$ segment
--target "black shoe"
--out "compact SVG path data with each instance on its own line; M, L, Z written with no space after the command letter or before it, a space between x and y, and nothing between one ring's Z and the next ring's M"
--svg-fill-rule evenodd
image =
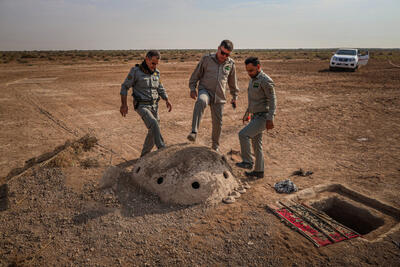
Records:
M191 132L187 137L188 140L192 142L195 142L197 135L197 133L193 132Z
M252 163L241 161L243 162L236 163L236 166L240 168L248 169L252 169L253 168L253 164Z
M257 179L264 178L264 172L254 171L250 172L245 172L245 174L248 178Z

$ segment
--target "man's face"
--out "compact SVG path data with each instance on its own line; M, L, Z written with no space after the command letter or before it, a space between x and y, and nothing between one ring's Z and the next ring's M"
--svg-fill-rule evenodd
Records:
M155 71L156 68L159 63L159 59L158 58L154 56L155 57L150 58L146 57L145 60L145 61L147 65L151 71Z
M255 66L251 63L250 63L246 65L246 70L249 76L252 78L256 77L258 73L259 73L261 69L260 64L259 64L256 66Z
M224 62L230 55L231 51L228 50L222 46L219 46L218 49L217 54L217 58L220 63Z

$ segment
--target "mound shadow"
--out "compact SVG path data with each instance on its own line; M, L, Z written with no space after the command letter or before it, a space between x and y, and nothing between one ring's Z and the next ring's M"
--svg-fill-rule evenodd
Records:
M134 159L117 165L121 172L116 177L112 186L115 196L120 204L121 206L121 215L127 217L137 217L154 214L164 214L192 207L189 205L174 205L162 203L157 195L154 194L143 189L132 183L130 170L133 168L138 159Z

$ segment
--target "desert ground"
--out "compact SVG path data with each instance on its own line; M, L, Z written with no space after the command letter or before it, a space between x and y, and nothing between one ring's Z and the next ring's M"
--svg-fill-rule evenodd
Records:
M284 224L268 210L266 206L286 197L273 189L274 183L290 178L301 190L322 184L337 183L400 210L400 50L371 50L369 63L355 72L343 71L329 72L329 59L332 51L302 50L240 50L233 53L237 68L240 91L237 109L225 104L220 153L227 156L237 178L247 182L244 172L233 165L239 158L229 157L229 151L240 151L238 133L243 126L241 119L247 107L247 85L249 80L243 62L247 56L253 55L261 57L263 69L276 83L277 107L274 129L263 134L265 165L265 178L248 182L252 187L233 204L180 206L161 203L157 197L130 184L128 174L139 156L147 129L130 103L128 117L120 116L120 85L133 65L141 62L144 51L118 52L0 52L0 186L0 266L268 266L365 266L369 265L400 266L400 231L387 229L386 234L376 241L374 231L365 236L318 248L305 238ZM167 145L185 143L190 130L194 100L189 98L188 79L203 51L163 51L159 70L174 110L168 113L164 101L159 102L162 134ZM98 187L104 171L111 166L118 166L126 171L116 190ZM207 107L196 144L211 146L211 115ZM291 176L299 168L314 172L309 176Z

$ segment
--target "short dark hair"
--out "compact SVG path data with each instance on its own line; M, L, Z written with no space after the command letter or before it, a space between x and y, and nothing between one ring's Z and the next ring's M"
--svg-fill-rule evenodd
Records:
M256 57L248 57L245 61L245 65L252 64L254 66L256 66L260 64L260 62L258 58Z
M221 46L230 51L233 51L233 45L232 41L228 40L223 40L220 45Z
M153 57L157 57L155 58L159 59L161 58L161 55L159 51L157 50L151 50L147 52L146 57L150 59Z

